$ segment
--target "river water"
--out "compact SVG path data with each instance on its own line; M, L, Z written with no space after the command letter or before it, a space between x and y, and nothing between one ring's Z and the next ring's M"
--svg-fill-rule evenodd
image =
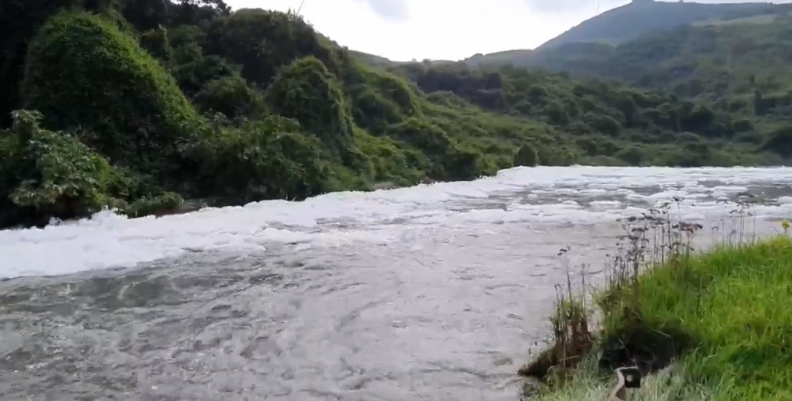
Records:
M792 169L718 169L545 167L512 169L475 182L447 183L368 193L334 193L297 203L270 201L235 208L209 209L186 215L130 220L104 212L88 220L29 230L0 231L0 309L0 400L351 400L518 400L519 381L514 372L530 358L529 350L545 338L555 284L565 281L565 266L590 265L584 269L594 283L623 230L614 220L639 213L675 197L681 199L672 209L675 217L703 221L702 243L724 234L727 228L711 231L734 206L717 202L746 191L765 198L765 204L751 207L750 232L762 235L780 230L778 220L792 212ZM565 260L556 255L561 247L572 248Z

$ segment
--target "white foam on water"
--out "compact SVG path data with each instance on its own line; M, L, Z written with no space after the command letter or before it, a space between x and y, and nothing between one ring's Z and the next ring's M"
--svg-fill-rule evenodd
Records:
M516 168L502 171L495 176L474 181L445 183L371 192L342 192L323 195L302 202L262 201L239 207L212 208L182 215L133 219L104 212L87 219L39 229L10 230L0 231L0 278L30 275L58 275L103 268L126 267L170 257L177 257L189 250L223 250L266 251L268 243L298 244L301 249L314 246L339 246L364 241L384 244L393 240L407 227L428 224L452 227L462 224L500 224L518 222L541 224L587 224L613 220L620 217L639 214L649 208L681 197L676 213L682 218L702 218L726 212L724 205L704 199L731 196L757 185L792 185L792 168L618 168L573 166L561 167ZM792 196L778 198L779 205L757 206L754 211L759 217L787 216L792 210ZM492 196L515 196L506 208L480 208L479 204L488 202ZM581 203L579 198L606 197L616 198ZM638 203L640 207L625 205L624 200ZM717 182L719 186L707 187L707 182ZM352 228L337 228L336 222ZM402 225L388 223L400 220Z

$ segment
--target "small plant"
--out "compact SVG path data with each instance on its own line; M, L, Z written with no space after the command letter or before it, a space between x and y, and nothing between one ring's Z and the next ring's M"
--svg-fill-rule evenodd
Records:
M694 267L698 258L695 254L694 239L704 225L694 222L686 222L673 215L674 206L680 206L682 199L675 198L670 202L637 216L620 219L625 234L620 235L616 253L610 256L611 263L606 270L606 281L603 289L593 298L596 309L587 309L585 291L573 291L571 276L567 270L567 287L556 286L558 294L552 318L552 344L521 370L520 374L538 378L546 383L550 392L565 388L570 379L575 380L580 376L579 364L587 360L596 359L597 370L611 378L613 368L636 365L645 375L665 368L686 351L693 349L700 340L686 328L684 323L671 319L658 324L655 309L647 310L646 300L656 301L662 292L675 293L673 287L681 285L683 290L693 282L700 286L705 285L708 279L699 276ZM737 241L751 241L754 237L745 234L751 228L746 224L753 216L749 209L758 200L728 203L733 206L728 212L730 228L718 241L728 249ZM647 277L674 281L664 285L672 288L646 287ZM592 333L587 325L597 317L600 329ZM566 258L568 249L562 249L558 256ZM782 221L782 227L787 231L789 224ZM674 302L679 298L672 298L664 302ZM599 354L596 358L592 356L594 349ZM585 283L585 277L582 273L581 283ZM581 369L592 369L586 365ZM697 293L695 287L689 290Z
M589 329L589 314L586 301L585 292L581 291L582 296L577 296L572 284L572 274L564 257L567 279L566 287L556 284L556 297L554 314L550 319L552 330L552 344L550 348L542 353L531 363L522 368L519 373L525 376L534 377L544 380L551 377L555 380L562 380L582 359L592 348L595 339ZM581 266L581 289L585 288L585 266ZM570 248L563 248L559 251L558 256L566 256Z

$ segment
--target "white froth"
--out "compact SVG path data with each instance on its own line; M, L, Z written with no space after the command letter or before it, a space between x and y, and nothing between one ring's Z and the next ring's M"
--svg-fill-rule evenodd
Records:
M704 218L726 212L725 206L713 201L750 190L750 186L789 186L792 182L791 168L615 168L574 166L563 167L516 168L502 171L495 176L471 182L442 183L374 192L342 192L324 195L301 202L273 201L258 202L239 207L211 208L184 215L130 219L107 212L100 213L89 219L38 229L0 231L0 277L67 274L86 270L131 266L164 258L177 257L188 251L220 250L265 252L269 244L292 244L299 248L337 246L364 241L385 244L396 239L405 229L425 225L454 227L469 224L499 224L523 222L535 224L587 224L613 220L622 216L639 214L649 208L677 199L676 213L683 218ZM787 216L792 210L792 195L777 198L779 205L766 205L755 208L757 216L770 217Z

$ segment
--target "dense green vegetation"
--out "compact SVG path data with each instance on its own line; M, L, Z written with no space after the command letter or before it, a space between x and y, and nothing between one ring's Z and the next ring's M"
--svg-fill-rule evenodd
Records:
M707 99L685 98L676 95L637 89L599 80L575 81L562 74L555 75L509 65L496 68L471 68L461 63L436 66L429 64L412 64L393 68L414 81L433 103L461 107L467 103L500 114L545 123L555 135L565 137L565 145L557 149L550 160L540 157L540 163L563 164L586 160L599 163L640 165L645 164L687 166L712 165L755 164L760 156L768 163L778 162L787 154L758 156L757 150L773 138L775 126L762 125L764 119L751 111L725 110ZM781 151L781 146L764 146L770 151Z
M537 52L531 58L508 60L517 64L531 65L572 74L620 80L630 85L671 92L680 97L706 99L714 102L727 95L744 96L746 101L752 101L755 90L766 95L774 91L783 92L788 90L789 72L787 68L791 46L789 40L792 36L791 17L778 16L756 22L750 19L735 21L729 24L711 24L682 26L671 30L649 34L615 46L598 43L572 43Z
M780 145L789 128L792 82L788 66L792 52L789 4L724 4L652 3L633 4L611 11L615 13L631 12L635 17L614 21L612 15L605 13L588 21L580 26L600 27L589 33L588 37L602 36L607 25L610 32L620 37L618 41L581 40L580 28L576 28L549 44L534 51L515 51L483 56L479 55L466 60L467 65L489 66L508 65L530 66L574 76L618 81L628 86L642 88L703 104L715 113L727 113L733 116L735 141L753 143L786 157L786 145ZM632 32L626 24L647 18L667 21L663 30ZM690 9L687 15L671 13L677 9Z
M246 9L233 11L221 0L70 0L48 1L9 0L0 5L0 154L4 168L0 191L0 226L44 224L51 218L84 217L106 206L134 216L175 208L185 199L199 198L212 205L237 204L266 199L299 199L335 190L365 190L382 181L412 186L426 177L437 180L468 180L517 165L623 164L700 165L775 164L792 155L792 130L761 122L768 117L732 107L722 108L707 97L685 97L595 80L578 80L514 66L473 69L461 63L392 63L346 49L323 36L295 14ZM763 92L758 110L779 110L767 105L773 98ZM65 160L62 171L51 160ZM77 178L67 178L65 171L74 171Z
M758 244L723 246L700 256L679 256L661 265L653 267L636 279L632 277L618 284L614 280L598 301L605 317L593 351L571 377L571 381L565 380L549 391L540 391L539 400L600 400L610 391L609 376L600 374L593 354L601 351L600 367L625 366L637 362L645 373L663 371L648 379L640 393L643 400L779 400L792 398L792 357L789 351L792 316L787 306L792 300L792 240L783 235Z

